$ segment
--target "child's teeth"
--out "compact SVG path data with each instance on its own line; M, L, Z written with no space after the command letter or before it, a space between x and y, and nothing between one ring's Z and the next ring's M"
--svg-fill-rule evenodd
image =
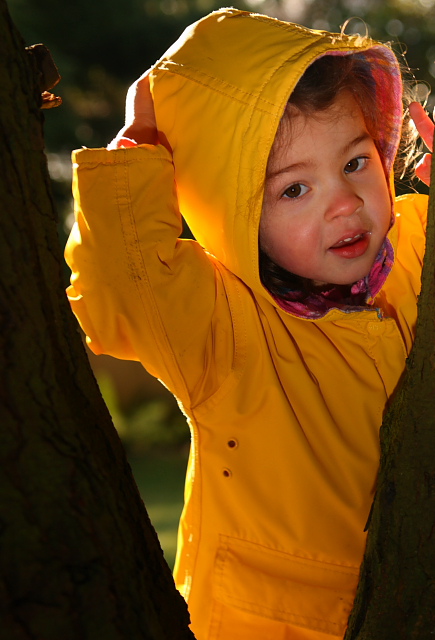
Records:
M356 240L362 236L362 234L357 234L355 236L343 239L341 242L345 243Z

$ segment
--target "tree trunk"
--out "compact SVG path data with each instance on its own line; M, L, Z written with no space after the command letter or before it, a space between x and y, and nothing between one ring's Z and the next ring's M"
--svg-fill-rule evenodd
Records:
M367 545L357 594L345 640L427 640L435 635L435 250L435 161L432 168L430 201L428 214L427 245L422 276L422 289L418 304L418 317L415 342L407 363L403 381L384 420L381 430L381 459L377 490L370 518Z
M187 607L176 589L135 484L121 444L97 388L64 293L61 271L62 263L44 154L39 89L24 43L11 22L4 0L0 0L0 119L1 123L0 192L2 207L0 226L0 477L0 636L6 640L141 640L172 640L194 638L188 627Z

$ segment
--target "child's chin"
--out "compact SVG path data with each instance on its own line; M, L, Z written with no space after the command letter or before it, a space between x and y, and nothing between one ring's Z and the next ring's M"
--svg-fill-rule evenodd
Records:
M313 286L317 288L329 288L337 286L351 286L360 280L364 278L367 274L364 273L363 275L356 274L356 277L351 279L349 278L335 278L328 282L313 280L311 281Z

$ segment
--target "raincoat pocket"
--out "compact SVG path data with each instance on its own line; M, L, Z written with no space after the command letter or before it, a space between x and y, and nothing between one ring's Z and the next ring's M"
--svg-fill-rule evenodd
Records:
M359 567L340 565L282 552L254 543L221 535L219 549L216 557L214 583L216 603L210 638L224 638L226 627L228 631L244 621L246 631L250 626L250 638L287 638L289 627L301 627L300 638L317 638L316 633L310 634L308 630L342 637L344 633L353 602L359 575ZM257 635L254 630L256 625L262 631Z

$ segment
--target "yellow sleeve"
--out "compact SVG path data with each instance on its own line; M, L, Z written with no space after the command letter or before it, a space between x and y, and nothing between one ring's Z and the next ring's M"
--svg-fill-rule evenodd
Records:
M212 334L215 323L218 274L212 260L195 241L178 239L182 224L177 205L172 157L164 147L144 145L134 148L113 150L97 149L83 149L73 154L73 189L76 221L67 244L65 255L72 272L71 285L67 292L72 307L86 335L89 346L96 354L105 353L119 358L140 360L150 373L159 378L184 403L190 404L196 388L219 385L223 370L231 368L232 348L231 319L227 304L219 304L219 324L224 323L227 338L225 362L219 362L220 374L216 375Z

